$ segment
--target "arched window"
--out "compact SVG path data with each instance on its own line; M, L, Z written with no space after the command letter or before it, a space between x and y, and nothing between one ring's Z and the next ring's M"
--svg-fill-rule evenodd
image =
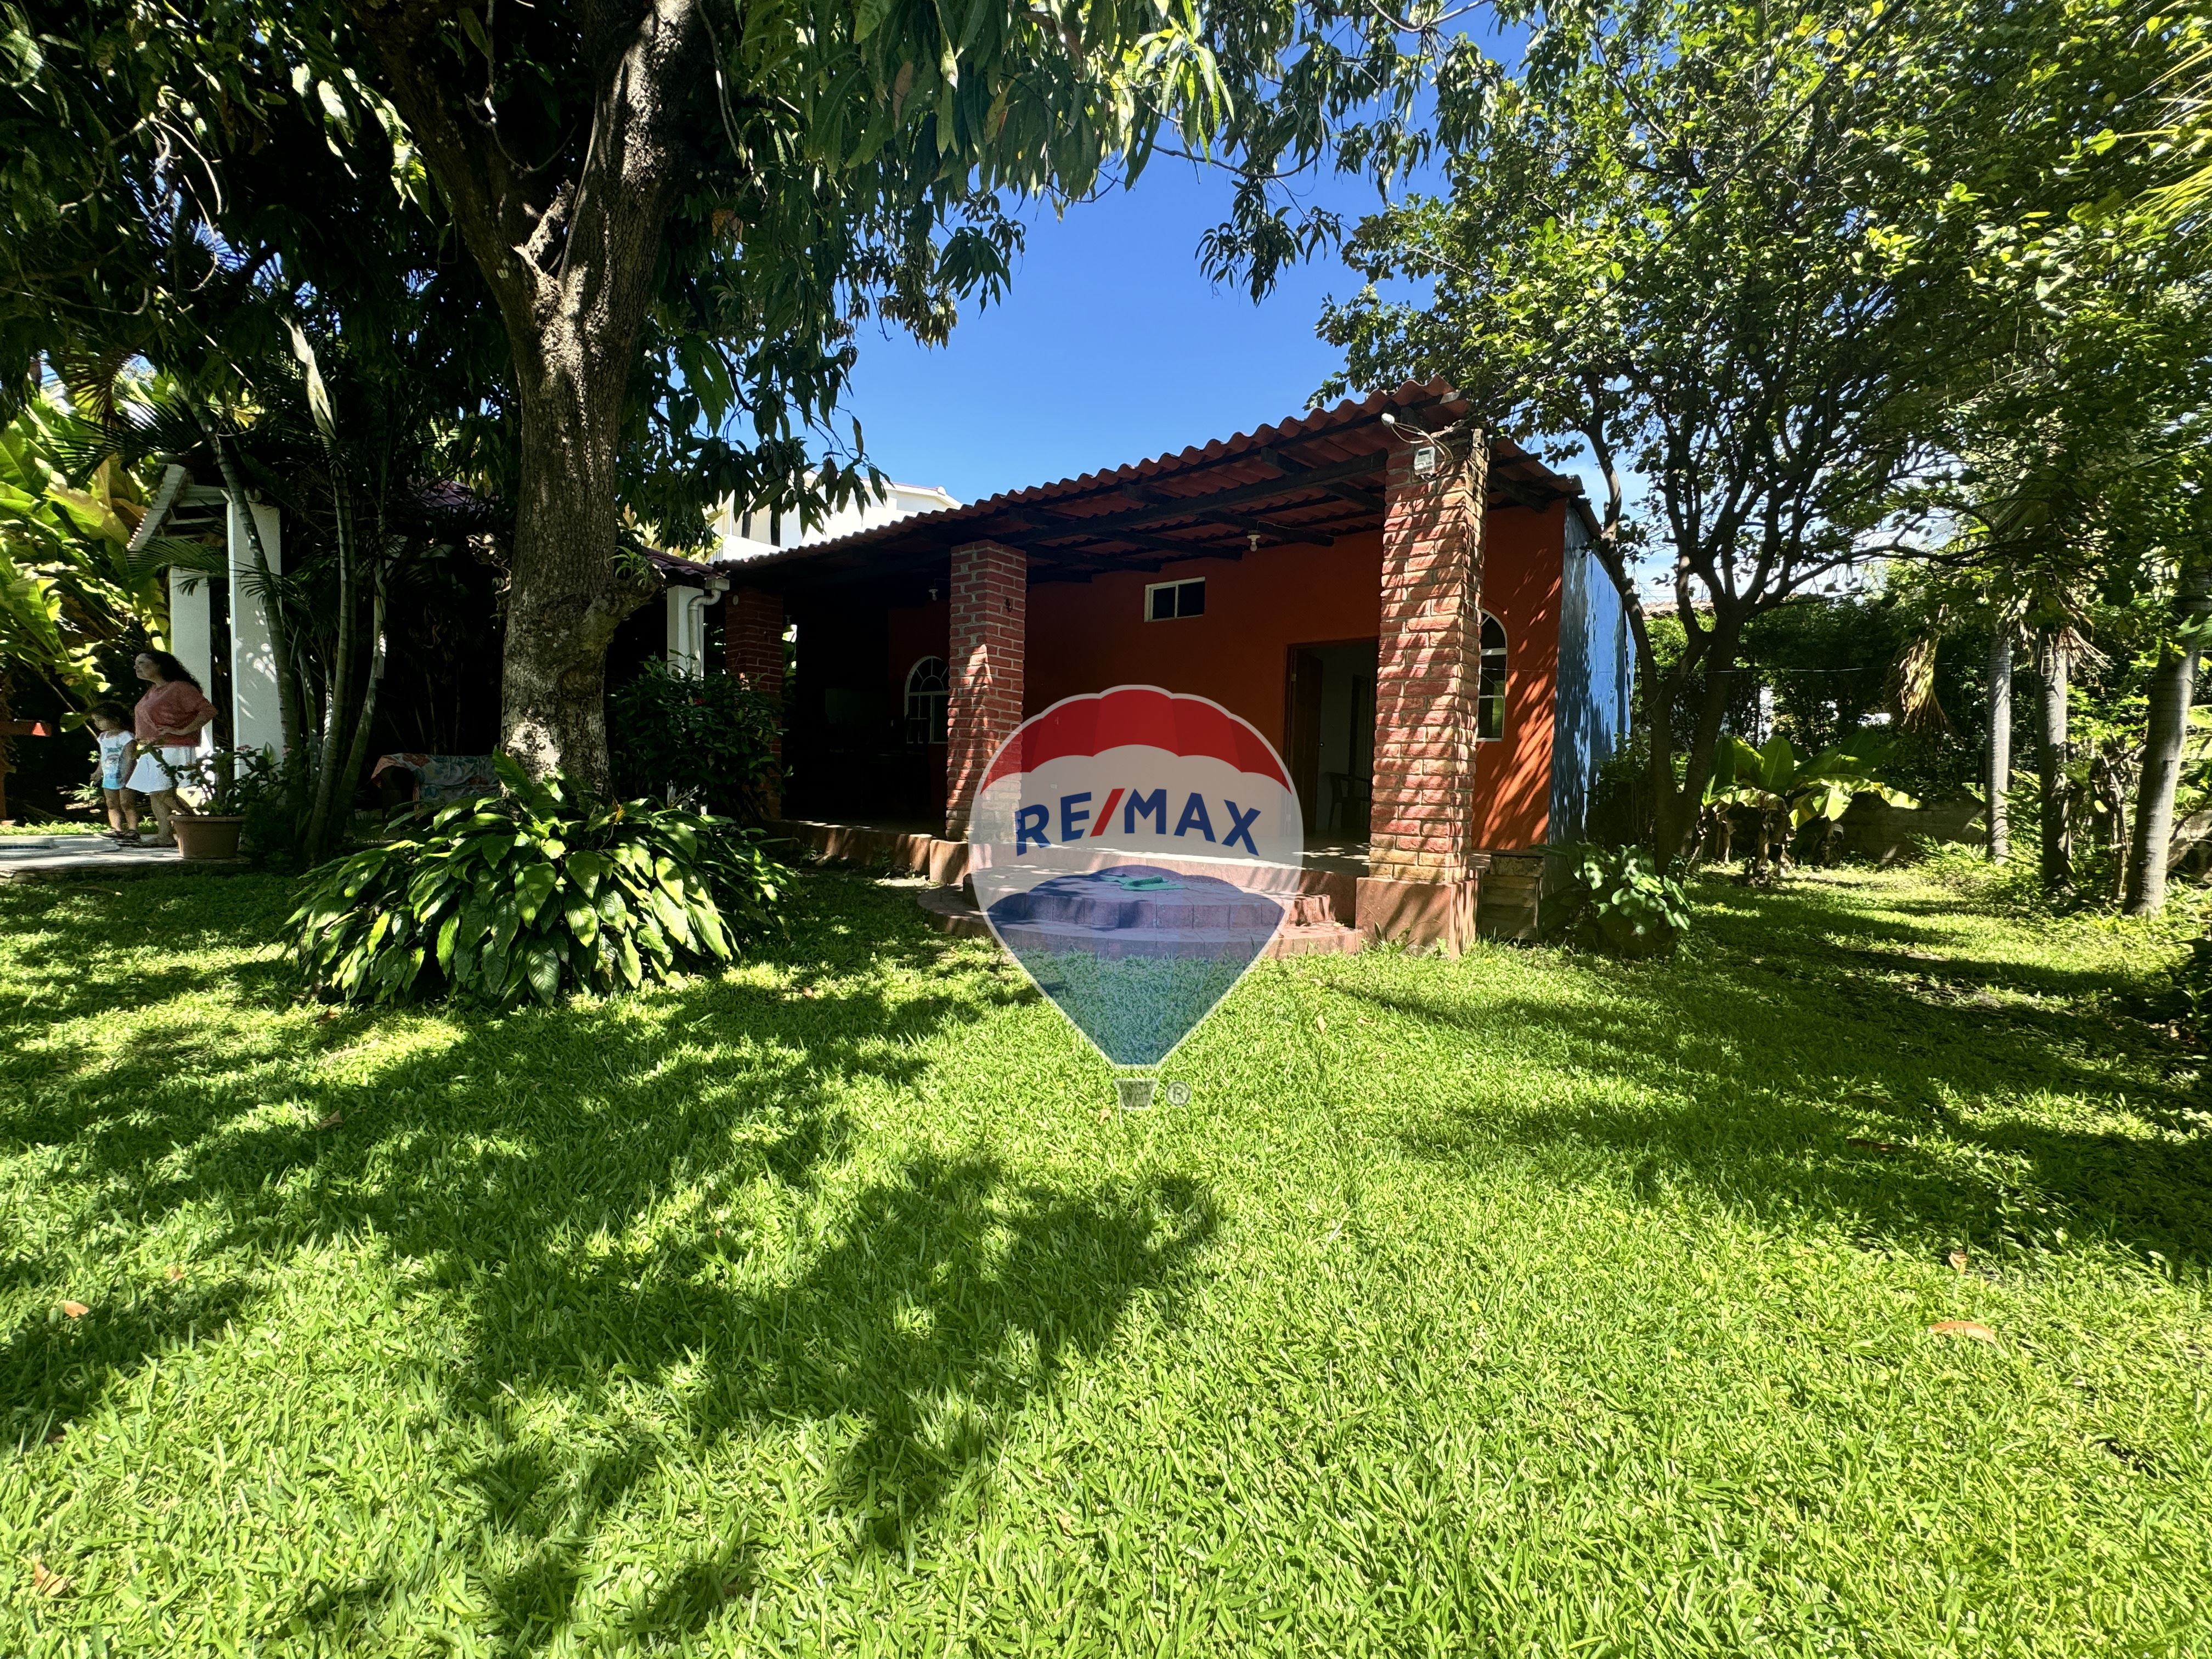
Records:
M905 683L904 707L907 742L916 746L946 742L949 676L945 659L930 655L916 661L910 669Z
M1484 611L1480 621L1479 675L1475 734L1478 741L1502 738L1504 730L1507 669L1507 636L1502 624L1492 616Z

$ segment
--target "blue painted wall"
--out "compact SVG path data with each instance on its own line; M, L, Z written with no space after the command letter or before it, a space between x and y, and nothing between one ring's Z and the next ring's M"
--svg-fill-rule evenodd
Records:
M1596 768L1627 738L1631 720L1634 663L1631 637L1619 592L1591 551L1577 514L1569 507L1563 565L1558 690L1548 838L1553 844L1580 841L1584 832L1585 811Z

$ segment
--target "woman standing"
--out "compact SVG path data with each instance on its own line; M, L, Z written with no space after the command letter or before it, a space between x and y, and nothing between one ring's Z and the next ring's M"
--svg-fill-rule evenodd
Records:
M126 787L148 795L160 825L155 846L174 846L173 816L180 807L172 769L185 767L198 758L198 736L216 714L203 693L198 681L177 658L167 652L148 650L138 654L134 665L137 678L150 684L150 688L137 704L133 716L137 761Z

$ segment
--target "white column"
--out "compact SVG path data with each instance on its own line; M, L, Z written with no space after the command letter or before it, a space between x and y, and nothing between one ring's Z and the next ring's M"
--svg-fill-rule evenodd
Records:
M212 684L213 663L210 578L206 573L173 568L168 572L169 613L168 648L205 686Z
M726 583L717 580L701 588L670 586L665 592L666 617L666 659L672 669L681 674L701 678L705 672L706 609L726 588Z
M236 746L282 751L283 744L276 663L266 601L261 593L252 546L234 505L228 512L228 557L231 577L231 679L234 703L232 738ZM271 574L283 570L280 514L274 507L255 503L252 508Z

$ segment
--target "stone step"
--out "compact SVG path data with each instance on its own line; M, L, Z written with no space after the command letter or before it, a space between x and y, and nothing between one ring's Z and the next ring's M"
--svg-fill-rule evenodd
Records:
M1310 955L1348 955L1358 953L1364 944L1362 937L1356 928L1329 921L1317 924L1285 926L1271 941L1264 955L1273 959Z

